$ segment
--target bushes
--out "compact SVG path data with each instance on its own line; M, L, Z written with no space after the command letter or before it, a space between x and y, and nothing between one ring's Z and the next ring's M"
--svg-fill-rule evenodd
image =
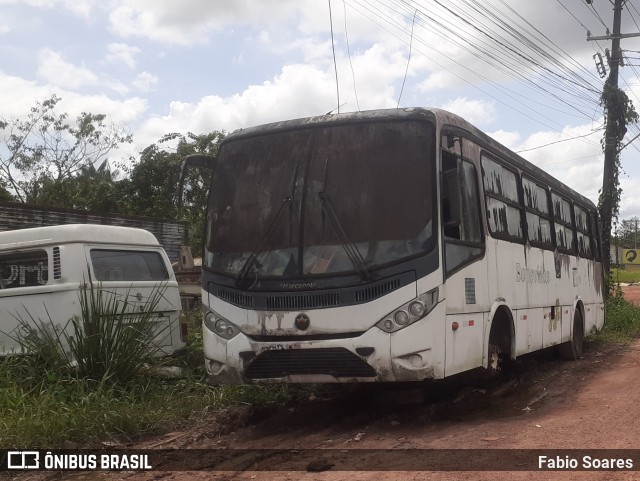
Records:
M148 433L171 430L184 423L202 422L210 413L233 405L284 405L300 397L307 397L310 387L285 385L228 386L210 387L204 380L201 315L199 311L188 312L189 332L187 356L171 362L181 362L187 369L187 377L180 379L167 379L153 374L154 369L144 369L148 365L167 363L166 359L150 358L156 348L152 344L144 347L148 319L127 317L127 324L120 322L126 311L124 302L115 302L106 294L87 288L82 304L83 317L70 322L69 331L53 329L51 321L30 323L22 332L23 348L33 354L0 358L0 449L19 448L56 448L67 440L82 444L115 439L121 440ZM119 334L112 339L114 328Z
M163 326L160 331L153 330L156 326L154 319L156 309L165 292L165 287L154 288L144 303L135 305L130 302L130 292L123 296L105 289L101 285L82 284L79 296L81 315L73 317L61 328L50 319L44 321L34 318L25 307L26 317L18 317L19 324L18 333L15 338L24 353L33 353L44 368L61 374L72 369L77 377L102 383L125 383L140 373L142 369L161 349L158 340L170 334L168 326Z

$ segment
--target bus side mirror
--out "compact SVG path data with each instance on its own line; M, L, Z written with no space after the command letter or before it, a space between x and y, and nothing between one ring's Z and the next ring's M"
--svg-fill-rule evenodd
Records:
M184 180L187 170L194 167L210 169L213 174L217 161L217 157L210 156L199 154L192 154L185 157L182 164L179 178L178 199L178 207L182 208L183 194Z

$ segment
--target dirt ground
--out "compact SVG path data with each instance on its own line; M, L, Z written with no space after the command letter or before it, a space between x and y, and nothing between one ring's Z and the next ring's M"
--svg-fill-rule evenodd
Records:
M194 479L242 480L313 479L332 481L454 479L506 480L581 479L587 480L640 479L640 471L563 472L531 471L418 472L409 457L394 471L388 471L385 462L387 449L461 449L460 456L464 457L467 449L632 449L640 449L640 417L637 410L640 405L640 341L627 346L607 347L588 345L582 358L573 362L560 362L553 351L522 357L513 373L498 382L480 383L469 375L415 389L390 389L377 386L333 387L320 390L298 406L256 410L249 406L214 415L206 422L185 431L170 433L132 443L128 448L176 448L199 449L224 448L269 448L294 450L331 449L327 458L315 451L306 470L173 471L65 473L49 474L21 479L92 481L97 480L163 480L182 481ZM366 471L335 470L330 459L352 449L363 449L358 466L368 466ZM631 300L640 301L640 287L624 290ZM640 454L636 454L634 465L640 465ZM324 472L308 472L309 468Z
M621 288L626 299L636 303L640 303L640 285L630 285L628 286L622 286Z

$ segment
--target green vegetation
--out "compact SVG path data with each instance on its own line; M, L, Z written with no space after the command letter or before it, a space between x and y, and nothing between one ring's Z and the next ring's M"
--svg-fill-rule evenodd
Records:
M625 300L620 289L616 287L607 300L605 306L606 318L604 326L602 330L592 337L592 341L599 343L627 343L632 341L640 336L640 306Z
M99 381L62 365L44 361L40 356L17 356L0 360L0 448L59 448L66 440L84 445L100 441L126 440L139 435L172 430L181 424L202 421L210 414L227 407L246 405L262 406L286 404L308 394L307 388L298 386L268 385L208 387L203 378L200 321L199 311L192 311L189 316L191 339L182 366L189 372L183 379L168 379L148 370L123 380L104 375Z
M22 352L36 354L39 363L48 369L62 374L72 370L77 377L97 382L124 383L136 376L162 349L158 343L170 335L169 326L165 326L159 331L155 331L154 313L164 296L165 287L154 288L146 301L138 305L132 305L128 292L124 297L117 293L103 289L98 285L82 283L79 293L81 316L75 316L62 328L57 327L52 320L44 321L34 318L25 307L26 317L17 316L19 324L15 341L20 344Z
M640 271L634 271L623 269L618 269L612 268L611 270L613 281L617 283L640 283Z

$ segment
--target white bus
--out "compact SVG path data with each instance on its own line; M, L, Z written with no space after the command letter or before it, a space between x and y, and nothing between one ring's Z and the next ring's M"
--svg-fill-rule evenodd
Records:
M455 115L439 109L410 108L331 115L282 122L240 130L224 139L217 159L194 158L191 163L212 168L205 234L202 287L205 364L211 383L290 382L388 382L438 379L478 367L497 372L505 360L555 345L566 358L580 357L584 335L601 328L604 322L603 279L597 213L593 203Z
M70 224L0 232L0 355L23 352L19 340L21 324L39 322L48 328L52 322L56 329L71 328L70 318L81 315L80 291L85 283L92 283L110 296L116 296L126 303L127 310L141 310L150 305L148 299L157 293L161 294L157 303L150 323L152 340L158 347L157 354L169 355L186 345L186 326L180 323L181 308L178 286L169 259L153 234L142 229L114 226L82 224Z

